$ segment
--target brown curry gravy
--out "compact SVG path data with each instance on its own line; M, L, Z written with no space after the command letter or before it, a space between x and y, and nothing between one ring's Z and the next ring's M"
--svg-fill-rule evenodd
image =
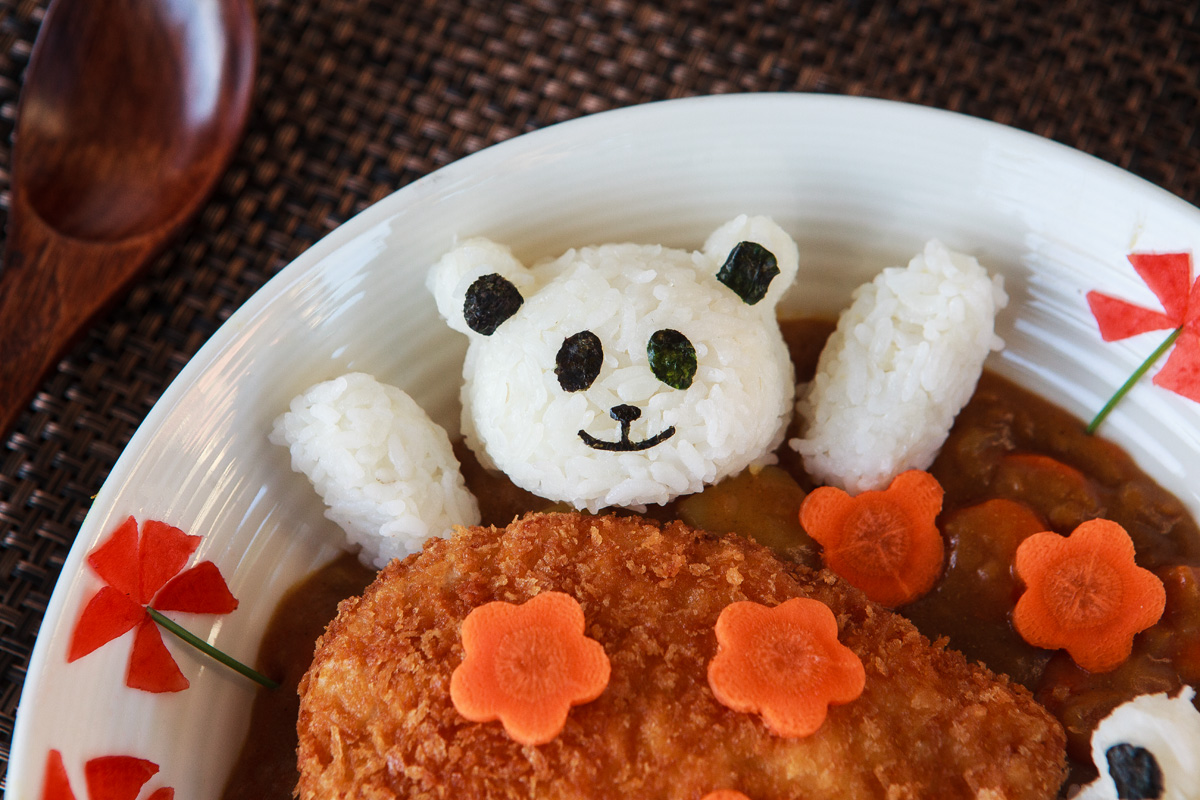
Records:
M1089 737L1093 726L1118 704L1137 694L1175 690L1184 684L1200 685L1200 531L1185 506L1151 479L1117 445L1089 434L1075 417L997 375L985 372L931 469L947 492L938 524L947 542L946 572L932 593L899 610L932 640L946 638L950 646L1027 686L1065 725L1073 782L1091 780ZM1021 589L1011 572L1012 555L1022 538L1041 529L1068 534L1080 523L1097 516L1117 521L1135 542L1138 563L1161 577L1167 589L1166 611L1158 624L1135 639L1133 656L1112 673L1092 674L1075 666L1069 656L1028 646L1013 630L1008 618ZM245 745L223 794L224 800L288 800L298 779L295 761L298 682L310 664L315 640L335 615L338 601L360 593L375 576L349 555L340 557L293 588L279 604L260 646L258 669L282 682L280 690L258 690ZM813 483L786 444L780 451L780 467L742 475L651 512L655 518L677 518L709 530L744 532L787 558L819 567L819 549L798 525L798 508ZM458 448L467 482L480 501L483 524L504 525L526 510L547 510L547 502L480 468L466 449ZM831 321L806 319L782 322L799 380L811 379L822 346L834 327Z

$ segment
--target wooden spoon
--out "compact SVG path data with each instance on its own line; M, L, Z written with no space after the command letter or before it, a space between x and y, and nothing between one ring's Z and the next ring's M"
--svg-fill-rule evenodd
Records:
M249 110L255 64L255 22L249 0L53 0L32 51L18 108L13 158L10 223L3 271L0 275L0 434L6 434L42 379L85 325L116 298L200 207L227 166L244 129Z

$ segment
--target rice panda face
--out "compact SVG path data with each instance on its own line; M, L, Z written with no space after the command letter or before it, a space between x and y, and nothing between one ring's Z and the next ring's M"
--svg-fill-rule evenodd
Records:
M557 259L527 268L505 247L485 239L469 239L442 259L430 273L429 285L448 324L469 336L462 394L464 435L484 463L504 471L516 484L551 500L593 510L609 505L634 506L666 502L735 473L768 456L780 442L791 414L794 385L791 363L775 317L775 305L795 279L798 259L796 243L770 219L740 217L716 229L701 251L691 252L657 246L610 244L569 251Z

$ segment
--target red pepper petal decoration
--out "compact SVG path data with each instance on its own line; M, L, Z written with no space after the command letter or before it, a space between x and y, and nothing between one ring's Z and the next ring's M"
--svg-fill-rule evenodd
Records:
M1153 311L1092 290L1086 296L1090 308L1097 322L1103 340L1109 342L1127 338L1150 331L1172 329L1179 326L1162 312Z
M1129 262L1163 305L1163 312L1146 308L1095 291L1087 293L1087 301L1105 341L1119 340L1156 330L1172 330L1169 334L1106 404L1087 427L1088 433L1092 433L1137 380L1165 353L1171 352L1167 362L1154 378L1154 383L1200 403L1200 278L1192 284L1192 254L1185 252L1173 253L1133 253L1128 256Z
M1200 333L1185 327L1177 339L1174 348L1163 367L1153 378L1153 383L1195 401L1200 403Z
M1162 304L1167 315L1172 321L1171 327L1177 327L1183 323L1188 306L1188 298L1191 269L1191 254L1184 252L1177 253L1133 253L1128 256L1128 261Z
M177 528L157 520L147 520L143 525L139 549L140 583L140 602L148 603L167 581L182 570L200 543L200 537L189 535Z
M158 595L153 605L158 611L177 611L189 613L218 614L230 613L240 605L230 591L219 570L213 562L205 561L194 566L171 580Z
M48 754L44 776L41 800L76 800L69 783L61 752L55 749L51 749Z
M112 534L108 539L89 554L87 562L106 583L121 592L135 599L140 596L140 578L138 564L138 540L136 520L130 515Z
M158 613L159 609L192 613L227 614L239 607L215 563L205 561L181 572L199 545L200 539L162 521L149 520L143 525L139 539L136 519L130 516L88 556L88 562L107 583L87 602L75 627L68 649L68 663L87 655L104 644L137 627L126 675L126 686L152 692L178 692L190 686L163 642L157 624L168 627L185 641L241 673L267 686L275 683L207 645ZM161 599L157 609L149 605L157 594Z
M85 765L85 774L90 800L136 800L138 794L145 783L159 771L159 767L150 761L129 756L106 756L90 760Z
M94 595L85 607L74 629L70 643L67 658L68 663L87 655L108 642L131 630L147 616L144 608L129 597L110 586L104 586Z
M163 642L157 625L147 616L138 627L126 675L126 685L132 688L155 693L184 691L190 685Z
M174 790L170 787L163 787L154 791L147 800L173 800L174 796Z
M1178 328L1195 319L1200 313L1200 282L1189 288L1192 260L1190 253L1135 253L1128 256L1129 262L1162 304L1164 312L1148 309L1105 294L1093 291L1088 293L1087 300L1105 341L1115 341L1151 331Z
M1185 326L1194 326L1200 318L1200 277L1198 277L1191 289L1188 299L1188 309L1183 322Z

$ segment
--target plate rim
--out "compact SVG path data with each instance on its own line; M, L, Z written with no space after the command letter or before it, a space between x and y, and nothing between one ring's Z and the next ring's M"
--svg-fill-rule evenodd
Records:
M1182 197L1102 158L1033 132L956 111L910 102L863 96L794 92L749 92L667 99L595 112L523 133L466 155L404 185L340 223L279 270L238 307L193 354L144 417L114 463L78 529L42 615L16 709L6 781L9 790L35 783L40 767L29 763L29 703L39 692L47 671L48 646L42 632L64 622L67 584L83 569L85 556L103 534L100 521L109 514L131 464L199 377L208 371L248 324L267 311L284 290L320 268L332 254L438 189L442 183L463 179L493 163L498 165L518 155L556 146L580 131L588 138L607 128L643 124L681 110L703 106L735 108L742 105L779 104L808 107L815 120L830 108L844 114L848 108L867 118L898 118L924 120L943 131L966 130L981 131L994 138L1094 171L1104 180L1194 217L1200 227L1200 209Z

